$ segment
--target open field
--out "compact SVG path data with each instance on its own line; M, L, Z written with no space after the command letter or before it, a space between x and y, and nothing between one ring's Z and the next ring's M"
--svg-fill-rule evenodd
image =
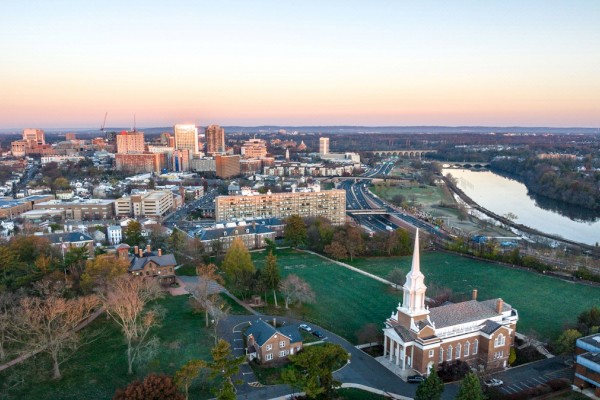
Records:
M424 206L428 207L435 204L436 205L443 201L447 203L455 203L451 195L441 187L437 186L422 185L407 183L400 184L396 182L391 181L386 184L376 184L371 190L380 197L384 199L390 200L397 195L403 195L409 203L415 202Z
M351 341L356 343L356 332L366 324L373 323L382 326L383 321L391 315L400 300L399 292L377 281L342 267L316 256L291 250L281 250L277 253L278 263L282 277L292 274L296 274L309 283L316 295L316 303L301 307L291 306L290 315L308 321L315 323L344 337ZM258 269L264 265L265 252L253 252L252 257ZM280 299L280 307L277 311L284 313L283 299ZM272 309L265 311L270 313Z
M0 373L0 388L3 399L111 399L116 389L125 386L131 381L152 372L172 374L185 362L193 358L209 359L214 342L209 332L204 327L203 315L192 314L187 302L187 296L162 298L158 303L166 309L165 322L154 331L161 341L161 349L157 356L137 367L134 376L127 376L126 347L121 332L115 324L101 316L86 330L103 332L99 339L84 347L62 365L63 378L55 382L51 380L51 368L47 357L42 355ZM196 399L212 397L209 393L195 388L190 397ZM15 379L22 379L23 383L8 391L5 386L13 384Z
M600 288L565 281L531 272L506 267L441 252L421 253L421 266L426 279L424 284L449 287L455 295L469 299L473 288L478 289L478 298L482 300L500 297L519 311L520 320L518 324L518 331L525 333L532 329L536 331L542 339L554 339L559 335L565 324L574 323L578 314L594 305L600 305ZM393 268L398 268L407 273L411 262L411 256L405 257L360 259L352 263L356 267L385 278Z

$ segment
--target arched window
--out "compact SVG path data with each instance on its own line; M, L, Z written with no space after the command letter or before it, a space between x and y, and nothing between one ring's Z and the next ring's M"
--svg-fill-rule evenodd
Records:
M458 345L457 343L456 350L456 359L460 359L461 355L461 353L462 347L460 343Z
M440 347L439 352L439 363L442 363L444 360L444 349Z
M447 356L447 361L451 361L452 359L452 351L453 349L451 345L448 347Z
M475 339L473 349L473 355L477 354L478 350L478 341L479 340Z
M466 357L469 356L470 348L470 343L468 340L465 344L464 356Z
M494 346L497 347L506 345L505 344L505 337L503 334L499 334L496 338L494 342Z

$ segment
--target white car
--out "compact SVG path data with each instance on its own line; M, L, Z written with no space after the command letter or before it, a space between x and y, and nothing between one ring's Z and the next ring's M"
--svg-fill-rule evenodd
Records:
M495 378L491 378L493 379L486 380L484 383L486 386L491 387L495 387L503 385L503 381Z
M299 324L299 328L307 332L311 332L312 330L312 328L305 324L301 324L300 326Z

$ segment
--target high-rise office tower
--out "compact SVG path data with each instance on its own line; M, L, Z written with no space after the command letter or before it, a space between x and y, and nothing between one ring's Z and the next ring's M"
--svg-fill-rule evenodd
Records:
M224 129L217 125L211 125L206 128L205 132L207 147L207 152L209 155L226 152L225 143L225 138Z
M323 137L322 136L319 140L319 153L324 155L329 154L329 138Z
M195 125L178 124L174 126L175 145L175 149L180 150L189 150L191 153L191 155L195 155L199 153L198 142L198 131Z
M123 131L116 136L117 152L119 154L128 154L143 153L145 150L144 136L143 132L136 131L130 132Z

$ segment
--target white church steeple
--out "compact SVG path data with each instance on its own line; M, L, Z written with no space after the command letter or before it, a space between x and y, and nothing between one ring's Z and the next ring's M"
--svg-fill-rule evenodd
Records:
M424 276L420 270L419 234L418 228L416 234L412 262L411 269L406 276L406 281L403 287L403 300L402 304L398 309L399 311L412 317L416 316L429 314L429 310L425 307L426 287L424 284Z

